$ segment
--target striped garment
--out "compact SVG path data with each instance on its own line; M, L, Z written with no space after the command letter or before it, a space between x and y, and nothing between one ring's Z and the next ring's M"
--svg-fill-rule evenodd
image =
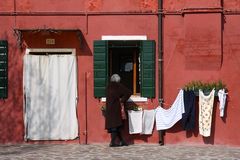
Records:
M184 105L183 94L183 90L180 90L177 97L172 105L169 109L165 109L159 106L156 110L156 129L159 130L163 130L171 128L171 127L181 119L182 119L182 114L185 113Z

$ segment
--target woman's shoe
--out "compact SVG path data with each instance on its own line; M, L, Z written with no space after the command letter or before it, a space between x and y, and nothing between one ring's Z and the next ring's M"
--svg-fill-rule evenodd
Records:
M120 145L115 143L111 143L110 142L109 147L119 147Z
M164 145L164 142L163 141L159 141L159 145L162 146Z
M120 146L128 146L128 144L126 142L122 141L120 142Z

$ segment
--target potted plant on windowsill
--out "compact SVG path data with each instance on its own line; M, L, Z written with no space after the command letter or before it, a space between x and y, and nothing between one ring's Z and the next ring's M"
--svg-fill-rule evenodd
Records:
M199 96L199 89L201 89L204 93L205 95L209 95L213 88L214 89L216 90L215 95L216 97L217 95L219 90L222 89L226 89L226 85L221 82L223 81L219 80L218 82L209 82L205 83L201 81L192 81L188 83L184 86L184 90L188 91L190 90L194 91L195 95L198 96Z
M106 115L106 106L104 104L101 108L102 114L105 118Z

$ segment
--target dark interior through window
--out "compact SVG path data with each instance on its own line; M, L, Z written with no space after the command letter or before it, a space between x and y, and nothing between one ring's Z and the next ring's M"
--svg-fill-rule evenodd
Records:
M113 41L109 43L109 76L110 78L112 74L119 74L121 78L121 83L122 83L130 89L134 95L138 95L140 93L139 74L140 69L139 64L140 64L139 51L139 42L137 41Z

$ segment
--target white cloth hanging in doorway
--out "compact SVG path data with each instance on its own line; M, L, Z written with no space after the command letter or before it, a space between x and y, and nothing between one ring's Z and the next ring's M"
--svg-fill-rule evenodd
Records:
M171 127L181 119L182 119L182 114L185 113L184 105L183 94L183 90L180 90L174 102L170 108L169 109L165 109L161 107L160 106L156 108L156 129L159 130L163 130L171 128Z
M25 139L38 140L62 140L75 139L78 135L78 126L76 109L77 103L76 99L77 97L77 76L76 57L72 55L50 55L46 56L40 55L24 55L24 70L23 77L25 100L24 118L25 124Z

